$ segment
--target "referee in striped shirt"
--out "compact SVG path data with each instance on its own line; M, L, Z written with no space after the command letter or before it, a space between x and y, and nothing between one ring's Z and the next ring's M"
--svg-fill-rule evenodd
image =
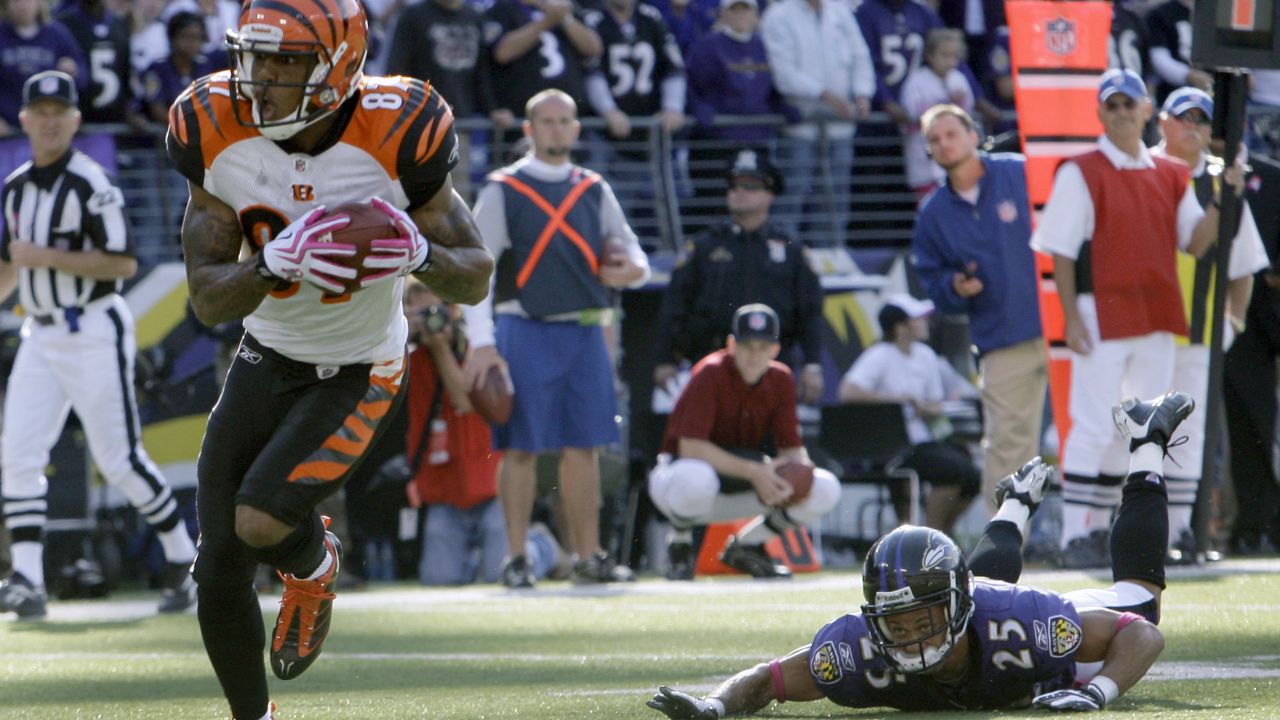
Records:
M43 536L47 518L47 482L43 471L70 410L74 409L83 426L94 461L106 480L122 492L159 535L169 566L159 610L166 613L185 610L195 602L194 587L187 570L196 553L170 488L143 447L134 391L135 334L133 318L119 292L121 281L136 273L122 193L99 164L70 145L80 123L73 78L56 70L34 74L24 83L21 125L30 142L33 158L7 177L0 200L5 230L0 242L0 302L17 288L26 319L4 400L4 425L0 435L0 506L12 540L13 575L0 584L0 611L15 612L20 619L42 618L46 613L43 564Z

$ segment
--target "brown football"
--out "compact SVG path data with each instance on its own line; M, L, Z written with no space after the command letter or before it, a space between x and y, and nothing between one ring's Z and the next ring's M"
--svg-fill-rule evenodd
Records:
M326 258L338 264L357 270L357 277L344 281L345 292L352 293L361 289L360 279L370 273L362 267L363 259L370 253L372 240L396 238L400 234L388 216L367 203L352 202L343 204L329 210L323 218L327 219L339 215L347 215L350 219L349 224L330 233L328 240L333 242L350 244L356 247L356 255L347 257Z
M474 411L490 423L501 425L507 423L512 413L514 392L513 386L506 369L498 365L494 365L488 371L478 387L472 390L468 396Z
M812 488L815 467L811 462L789 458L774 463L774 471L792 486L793 494L784 504L785 508L796 504L807 498Z

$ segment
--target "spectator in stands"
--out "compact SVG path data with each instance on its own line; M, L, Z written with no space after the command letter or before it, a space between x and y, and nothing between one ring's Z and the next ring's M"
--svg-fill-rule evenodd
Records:
M1119 0L1112 0L1113 12L1110 33L1109 57L1108 68L1130 69L1144 79L1149 79L1151 66L1150 61L1150 44L1146 22L1134 11Z
M1007 27L1002 27L994 31L978 74L982 81L982 91L998 114L998 119L987 128L989 135L994 136L1016 132L1017 128L1017 120L1004 117L1015 112L1015 97L1011 58L1009 48L1009 31ZM1009 138L1016 146L1017 137Z
M1190 65L1192 30L1191 16L1192 0L1165 0L1146 15L1150 46L1150 61L1158 81L1156 88L1156 103L1162 103L1169 93L1187 84L1210 93L1213 88L1213 78L1209 72L1195 68Z
M133 0L129 8L128 22L130 31L130 58L132 90L135 98L142 97L141 79L146 70L169 54L166 23L160 18L165 8L165 0Z
M867 118L875 88L875 75L867 45L846 4L838 0L776 0L763 14L761 29L776 87L804 121L788 127L780 154L789 190L778 219L797 238L805 219L825 218L832 229L826 239L837 245L842 244L846 229L852 175L854 122ZM805 215L808 200L816 200L812 205L817 215ZM820 133L818 122L824 123Z
M1280 213L1261 209L1280 207L1280 163L1265 157L1254 156L1249 160L1254 170L1246 182L1246 196L1251 206L1261 208L1255 217L1262 239L1271 259L1270 266L1257 274L1243 329L1226 354L1223 379L1233 487L1238 508L1231 530L1228 549L1233 556L1270 555L1280 551L1280 486L1274 469L1277 416L1277 360L1280 356Z
M844 403L902 403L908 434L913 446L902 465L916 471L921 481L930 486L924 505L925 524L950 535L955 523L979 492L981 481L979 472L965 449L937 435L931 425L944 417L943 401L977 394L971 387L953 390L949 395L944 388L944 361L924 342L928 337L928 317L934 309L933 302L918 300L906 294L888 298L879 312L878 319L882 332L881 341L864 350L842 378L839 389L839 400ZM908 495L900 485L895 485L891 492L899 519L904 522L909 518Z
M600 479L597 449L618 440L613 362L605 342L605 327L612 324L613 291L642 285L650 274L648 261L609 186L598 174L570 162L569 155L580 134L576 105L566 92L548 89L529 99L523 129L531 140L532 154L494 173L476 201L476 222L499 267L488 299L465 309L470 350L465 369L468 387L474 387L495 367L507 367L515 391L513 412L508 422L495 429L495 446L505 451L498 483L507 521L510 557L502 576L507 587L532 587L534 579L523 551L535 497L536 460L540 453L561 450L560 479L570 532L567 543L579 558L570 579L578 584L633 580L631 569L616 565L599 542Z
M1035 259L1029 244L1031 230L1024 157L1010 154L989 155L978 150L981 141L972 118L962 108L947 104L929 109L921 122L931 156L947 172L944 184L924 201L917 219L912 246L912 263L930 297L943 312L968 315L971 340L979 355L983 412L983 497L994 503L995 483L1018 469L1025 458L1039 455L1043 408L1047 384L1047 362L1040 317ZM987 508L989 516L998 509L991 503Z
M661 360L654 370L655 388L669 387L681 362L688 368L724 346L736 309L749 303L764 303L780 317L779 360L798 371L800 400L807 403L817 401L823 390L821 358L822 290L800 243L769 220L773 201L783 190L783 178L762 150L739 150L724 174L730 220L704 231L684 247L665 294L658 346Z
M1007 24L1003 0L937 0L935 8L944 24L948 27L959 29L965 33L970 65L980 66L982 57L987 53L990 41L994 38L993 31Z
M1173 381L1174 336L1188 333L1176 268L1176 250L1185 249L1197 258L1216 241L1219 217L1216 202L1203 209L1197 200L1184 162L1152 156L1143 143L1143 130L1153 111L1144 80L1131 70L1107 70L1100 81L1097 112L1105 131L1096 150L1075 157L1059 165L1049 199L1032 238L1033 248L1053 255L1054 277L1065 324L1066 341L1071 351L1070 430L1063 448L1062 563L1070 568L1105 567L1110 560L1108 530L1113 510L1119 504L1126 462L1110 408L1128 393L1144 398L1169 390Z
M722 6L721 0L645 0L648 4L658 9L667 25L672 32L681 51L686 57L695 42L705 35L714 30L719 18L719 11Z
M528 100L543 90L557 89L566 93L581 107L585 102L585 63L602 55L602 43L598 34L582 23L571 0L497 0L485 13L484 38L492 56L497 107L511 111L523 110ZM514 134L508 132L510 141L516 140Z
M609 143L606 147L607 174L632 222L652 219L651 203L637 203L653 197L653 153L649 127L632 128L631 117L656 118L662 130L669 135L677 133L684 125L686 97L685 65L680 49L660 13L655 9L636 0L604 0L598 9L586 11L584 23L600 36L604 49L603 62L598 58L588 63L591 69L586 79L587 96L595 114L605 119Z
M789 578L791 569L767 556L763 543L789 529L815 522L835 505L840 496L838 480L826 470L815 470L813 486L807 497L791 505L792 487L774 472L773 464L784 459L809 460L799 433L792 373L775 359L779 350L779 317L766 305L756 303L737 308L724 347L700 361L669 419L657 465L649 475L648 488L653 502L671 522L669 579L693 579L692 526L718 521L752 518L729 538L719 555L723 563L757 578Z
M23 85L27 79L36 73L47 70L59 70L73 77L80 95L86 94L88 87L85 56L78 43L67 27L58 21L50 19L47 0L5 0L3 14L0 24L0 137L21 136L19 121Z
M974 96L967 80L957 69L966 53L963 33L953 28L935 28L929 32L925 44L925 64L909 72L901 88L901 103L909 121L899 126L903 137L903 158L908 184L920 201L933 190L945 176L944 172L930 156L921 127L921 117L925 111L936 105L948 103L958 107L968 113L974 110Z
M402 9L394 23L394 33L387 56L387 74L404 75L427 80L449 100L456 118L487 117L501 132L516 126L515 114L509 109L498 107L493 85L493 72L489 50L483 38L483 17L477 9L462 0L425 0ZM451 174L455 187L464 198L473 198L471 151L472 133L460 131L458 135L460 161Z
M773 127L766 125L740 125L715 127L711 124L719 116L781 115L788 109L774 85L763 40L759 32L758 0L720 0L719 21L712 30L696 39L687 53L688 109L697 124L692 135L702 142L691 144L689 166L696 199L683 208L683 215L701 218L720 214L723 168L742 146L765 146L777 135Z
M88 91L80 96L80 108L84 123L131 123L136 125L143 121L134 108L130 61L130 32L127 19L110 11L103 0L70 0L61 6L57 17L72 33L86 57L94 59L87 67Z
M607 61L601 63L599 57L590 63L592 70L586 79L587 94L593 111L606 120L609 137L622 140L632 136L630 116L658 116L666 133L675 133L683 127L686 96L686 82L683 56L672 34L657 10L636 0L604 0L599 10L588 11L584 17L585 24L600 36Z
M426 0L409 6L401 11L396 22L387 62L387 74L392 75L405 75L429 81L445 97L449 99L455 118L486 116L501 129L513 127L516 122L512 110L496 107L489 53L483 39L483 17L476 9L461 0Z
M906 125L911 119L899 101L901 88L908 74L922 65L925 40L931 30L943 27L942 19L928 5L908 0L865 0L857 8L856 15L861 31L874 59L876 87L874 108L889 114L897 125Z
M426 505L419 578L426 585L460 585L475 581L498 582L506 549L507 537L501 506L497 499L496 477L502 453L491 450L491 432L488 423L471 409L460 366L467 350L465 334L460 327L461 309L445 303L420 281L408 280L404 292L404 306L410 332L409 392L407 399L408 423L405 446L411 480L408 487L412 506Z
M1246 139L1252 152L1273 157L1280 151L1280 69L1254 69L1248 77L1249 85L1249 106L1252 111L1257 108L1258 112L1250 112L1248 132Z
M1205 406L1208 393L1209 349L1213 325L1224 318L1230 322L1223 329L1223 347L1229 347L1238 329L1244 328L1246 311L1252 291L1253 274L1270 266L1250 205L1246 201L1231 248L1226 273L1227 286L1225 307L1217 306L1214 285L1221 280L1216 267L1216 252L1199 259L1182 252L1178 253L1178 272L1189 332L1185 339L1180 338L1175 350L1173 386L1186 392L1199 407ZM1163 142L1151 151L1155 155L1180 159L1191 168L1192 184L1202 205L1221 195L1223 189L1243 196L1245 179L1241 161L1228 167L1223 159L1208 154L1214 105L1208 93L1186 86L1169 94L1158 117ZM1201 486L1206 422L1204 413L1194 414L1180 426L1188 440L1168 449L1164 473L1168 493L1169 543L1168 565L1188 565L1203 560L1192 525L1192 515Z
M204 55L203 49L206 45L206 27L202 16L187 12L178 12L170 17L166 24L169 56L148 68L142 75L143 94L142 98L150 120L159 123L167 122L169 108L179 95L196 79L217 70L220 64L211 61Z
M229 60L225 44L227 30L234 30L238 28L241 9L240 3L233 0L169 0L161 16L162 20L166 21L178 12L189 12L199 15L204 19L207 35L205 44L202 49L205 56L220 68L226 68Z

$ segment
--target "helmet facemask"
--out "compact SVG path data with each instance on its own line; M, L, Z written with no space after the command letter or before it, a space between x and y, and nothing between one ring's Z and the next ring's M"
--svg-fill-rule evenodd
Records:
M331 78L336 58L342 58L348 49L345 41L332 53L320 42L284 42L279 29L260 24L246 24L237 31L227 31L226 44L230 56L232 91L236 96L249 101L251 118L243 117L241 103L234 103L235 115L240 124L258 128L262 135L274 141L287 140L308 126L329 115L354 92L363 68L364 57L354 66L348 66L352 78ZM262 61L265 55L293 57L306 64L305 82L287 83L275 81L257 81L253 79L254 64ZM286 116L268 121L261 117L261 100L266 91L272 88L300 88L302 92L296 108ZM346 93L340 97L336 87L346 87Z
M950 587L921 597L915 597L909 585L898 590L878 593L876 602L863 605L862 610L871 640L892 670L907 674L922 673L937 667L945 660L963 638L973 611L972 599L968 590L969 576L959 577L952 570ZM899 639L904 635L893 631L905 625L907 638Z

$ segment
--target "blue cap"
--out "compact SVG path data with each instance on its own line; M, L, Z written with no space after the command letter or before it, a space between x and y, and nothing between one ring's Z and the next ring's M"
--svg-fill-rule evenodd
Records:
M1166 99L1161 111L1173 117L1178 117L1193 109L1200 109L1207 118L1212 118L1214 111L1213 99L1205 92L1197 88L1191 87L1182 87L1172 92Z
M1112 69L1105 72L1101 77L1098 95L1099 102L1104 102L1113 94L1122 93L1135 100L1143 99L1148 97L1145 83L1137 73L1128 69Z

